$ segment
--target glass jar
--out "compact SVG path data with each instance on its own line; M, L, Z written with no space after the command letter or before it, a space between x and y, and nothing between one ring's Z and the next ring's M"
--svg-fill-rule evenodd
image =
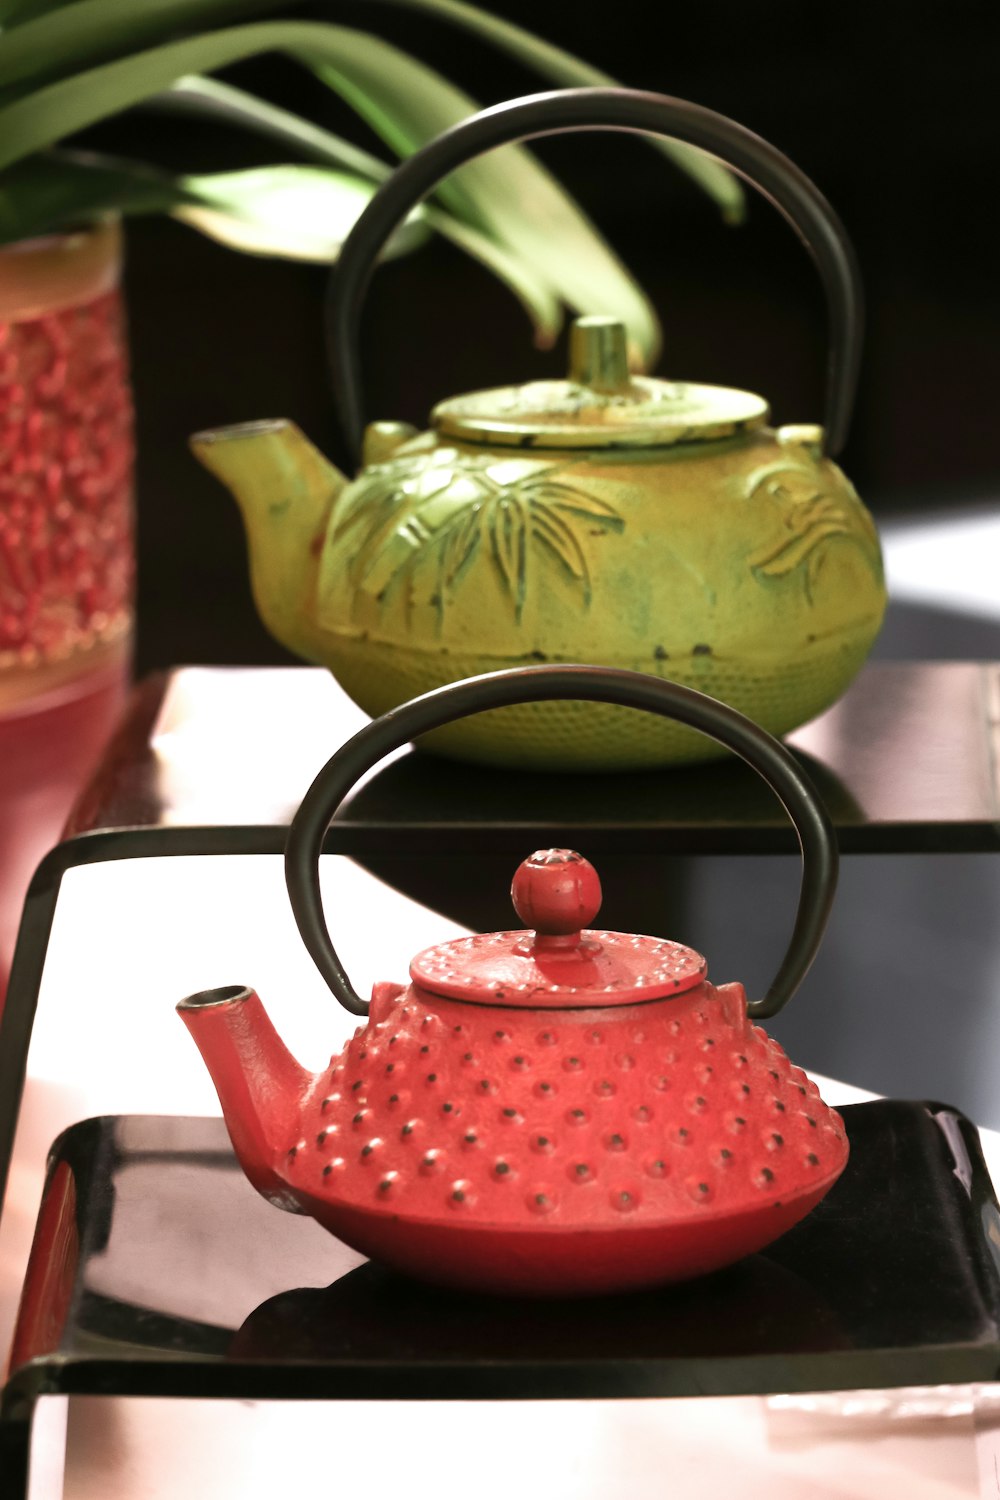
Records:
M38 860L58 838L76 792L95 761L124 701L130 669L134 591L133 416L120 286L122 239L119 223L111 219L88 228L0 248L0 767L0 997L3 991L25 889Z

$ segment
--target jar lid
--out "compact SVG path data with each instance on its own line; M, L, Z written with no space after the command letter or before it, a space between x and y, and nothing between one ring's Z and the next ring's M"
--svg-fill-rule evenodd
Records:
M519 866L510 891L518 916L532 929L476 935L423 950L409 965L413 982L434 994L481 1004L531 1008L602 1008L658 999L688 991L702 982L708 969L705 959L689 947L654 937L588 929L601 904L601 886L594 867L573 850L551 849L536 852Z
M577 319L571 331L569 372L567 381L541 381L473 393L444 400L433 409L431 423L439 433L465 442L526 448L644 448L716 440L762 427L770 416L767 402L756 394L734 389L633 376L628 369L626 329L620 322L600 316Z

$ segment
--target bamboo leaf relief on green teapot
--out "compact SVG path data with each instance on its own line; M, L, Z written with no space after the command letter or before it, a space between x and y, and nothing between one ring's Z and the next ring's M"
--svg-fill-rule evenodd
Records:
M356 606L374 600L379 613L401 599L408 614L419 591L435 609L440 629L449 605L468 582L478 559L490 565L518 624L531 587L556 574L569 584L586 609L592 601L592 580L585 536L624 530L624 518L608 503L558 478L561 465L520 459L486 459L444 448L435 452L433 462L415 473L412 459L373 466L352 494L350 512L336 522L330 540L334 549L347 548L354 558L349 572Z

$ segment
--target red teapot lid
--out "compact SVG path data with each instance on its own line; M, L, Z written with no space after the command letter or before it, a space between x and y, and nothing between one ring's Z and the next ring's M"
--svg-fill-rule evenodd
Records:
M410 974L414 983L435 994L480 1004L538 1008L601 1008L664 998L696 987L706 977L707 961L692 949L661 938L589 929L601 905L601 885L595 868L574 850L539 850L519 865L510 891L517 914L529 929L476 935L423 950L411 963Z

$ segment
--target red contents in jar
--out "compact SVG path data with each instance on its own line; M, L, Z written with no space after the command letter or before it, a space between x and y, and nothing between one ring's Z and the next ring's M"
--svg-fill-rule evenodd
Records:
M64 658L128 629L134 568L132 537L132 415L120 295L113 290L82 304L23 321L0 323L0 668L35 665Z

